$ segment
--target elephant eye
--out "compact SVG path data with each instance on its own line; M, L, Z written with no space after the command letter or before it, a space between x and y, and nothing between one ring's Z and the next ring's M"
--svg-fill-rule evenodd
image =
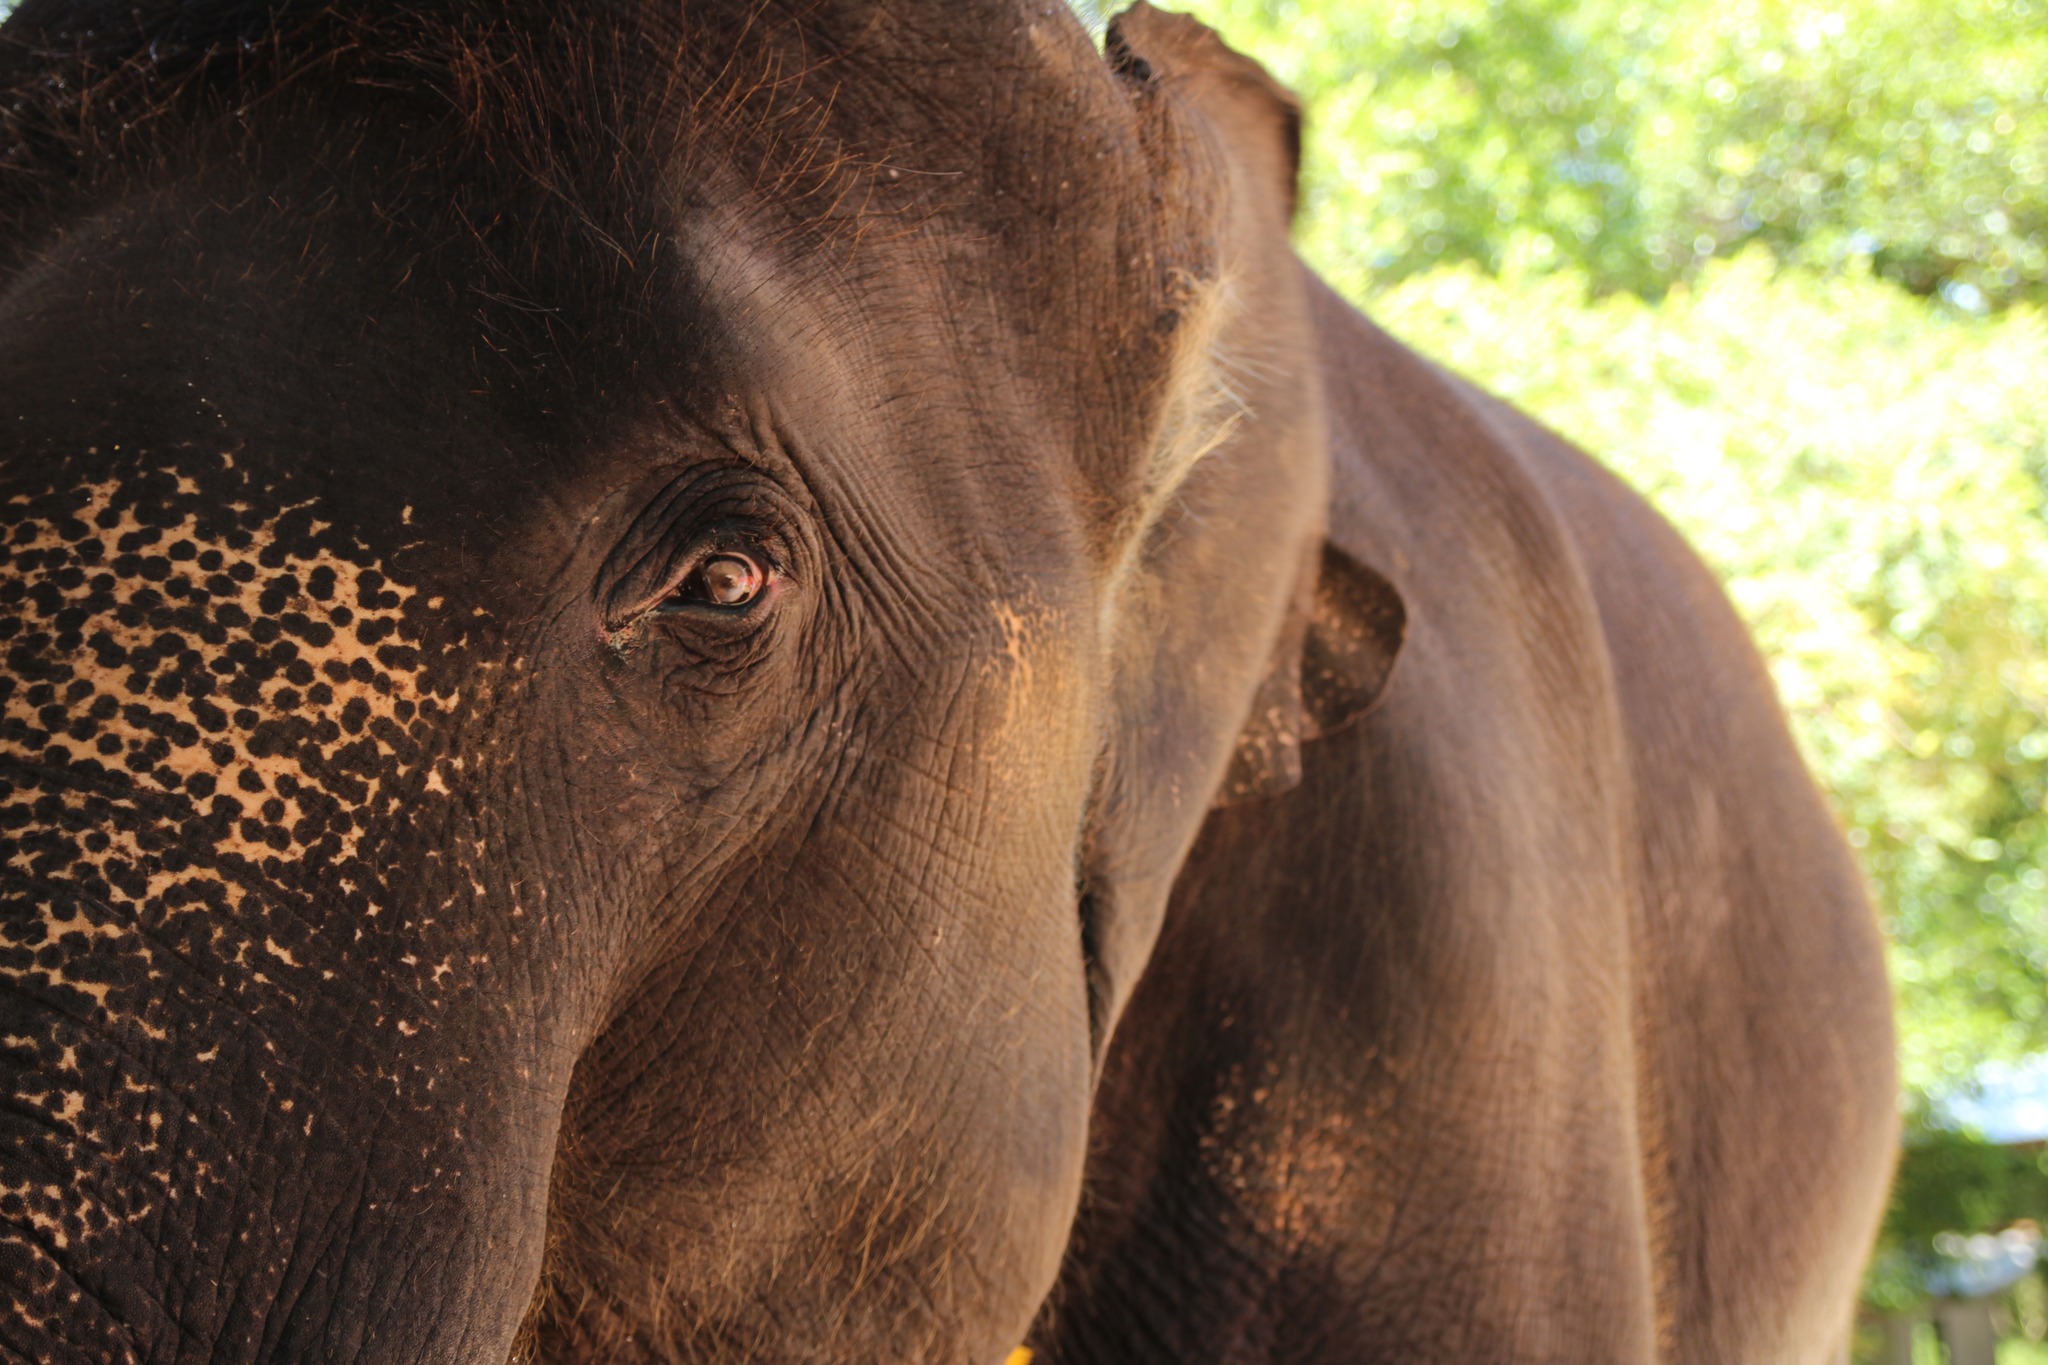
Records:
M742 609L754 602L768 586L770 572L753 557L736 551L724 551L708 558L680 585L663 606L710 606L727 609Z

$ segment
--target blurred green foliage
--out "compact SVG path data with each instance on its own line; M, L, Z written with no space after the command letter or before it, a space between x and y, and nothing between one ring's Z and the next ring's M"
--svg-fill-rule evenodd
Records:
M1916 293L1942 291L1971 311L2048 294L2048 0L1673 0L1446 0L1367 5L1319 0L1206 0L1191 7L1305 95L1315 116L1303 241L1341 286L1379 283L1462 260L1498 271L1512 250L1583 272L1595 288L1655 296L1713 260L1755 242L1786 262L1830 268L1856 257Z
M1801 740L1862 854L1892 934L1906 1082L1921 1101L1964 1084L1977 1063L2048 1046L2048 343L2048 0L1682 0L1656 7L1616 0L1457 0L1365 6L1342 0L1200 0L1189 7L1304 95L1310 137L1298 241L1320 271L1409 343L1486 383L1597 452L1653 498L1720 571L1769 656Z
M1970 1234L1995 1231L2022 1217L2048 1227L2048 1152L2001 1146L1961 1133L1933 1130L1916 1133L1902 1158L1895 1183L1890 1228L1902 1242L1926 1245L1943 1232Z
M1833 796L1888 911L1903 1015L1902 1062L1912 1087L1937 1091L1958 1083L1985 1056L2018 1056L2048 1040L2042 1006L2048 975L2048 724L2048 531L2042 486L2048 465L2048 330L2031 311L1980 321L1946 316L1868 274L1783 271L1759 248L1711 267L1655 304L1625 293L1594 299L1579 272L1532 273L1512 258L1498 277L1469 264L1406 279L1372 299L1375 316L1414 345L1479 378L1595 449L1676 520L1719 571L1762 642L1809 755Z
M2048 1227L2048 1150L1997 1145L1974 1135L1916 1124L1909 1125L1908 1140L1896 1173L1880 1248L1865 1279L1864 1298L1871 1306L1890 1312L1910 1311L1927 1298L1924 1275L1935 1262L1935 1242L1944 1233L1974 1234L1998 1231L2023 1218ZM2038 1298L2042 1281L2035 1277L2033 1295Z

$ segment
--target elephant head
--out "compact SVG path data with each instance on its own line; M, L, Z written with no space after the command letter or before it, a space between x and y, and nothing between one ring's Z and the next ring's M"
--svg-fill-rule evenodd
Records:
M1094 1068L1150 947L1176 870L1211 803L1284 788L1300 741L1369 704L1399 642L1399 602L1380 577L1322 547L1326 473L1303 273L1286 247L1297 117L1285 93L1194 24L1140 8L1096 51L1065 9L991 3L298 5L288 0L28 0L0 33L6 160L0 167L0 642L0 856L0 1359L1000 1361L1052 1282L1079 1192Z

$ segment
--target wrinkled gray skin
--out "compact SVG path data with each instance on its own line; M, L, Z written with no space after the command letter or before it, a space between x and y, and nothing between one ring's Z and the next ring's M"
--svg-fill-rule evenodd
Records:
M1874 1219L1891 1129L1887 1021L1867 912L1733 619L1680 547L1547 437L1402 355L1314 284L1285 246L1299 134L1291 100L1200 28L1139 9L1097 54L1066 10L999 3L754 4L28 0L0 32L6 155L0 163L0 1089L0 1361L997 1361L1026 1337L1055 1361L1806 1359L1834 1338ZM1671 1097L1711 1080L1777 1158L1733 1157L1717 1110ZM1739 717L1747 767L1714 772L1696 714ZM1711 872L1715 942L1659 937ZM1511 1251L1474 1233L1475 1205L1506 1218ZM1634 605L1679 628L1639 651ZM1659 734L1675 674L1700 701ZM1653 748L1698 780L1655 792ZM1706 1273L1754 1233L1757 1270ZM1419 1266L1464 1307L1420 1306ZM1460 1158L1424 1181L1408 1145Z

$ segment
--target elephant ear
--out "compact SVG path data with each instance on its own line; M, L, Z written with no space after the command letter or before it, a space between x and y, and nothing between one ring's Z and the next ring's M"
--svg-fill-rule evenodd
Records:
M1298 201L1297 186L1302 144L1302 117L1299 99L1255 61L1229 48L1216 33L1191 16L1160 10L1141 0L1110 21L1105 37L1105 56L1114 71L1135 83L1172 86L1217 125L1234 156L1245 162L1253 180L1270 186L1284 212L1284 221L1292 222Z
M1406 633L1406 607L1397 589L1383 576L1336 545L1325 542L1307 566L1228 769L1213 804L1220 807L1278 795L1296 786L1302 777L1300 744L1342 729L1375 707L1391 680Z
M1399 593L1386 578L1335 544L1316 544L1307 551L1289 611L1214 803L1228 805L1280 794L1301 781L1301 743L1340 730L1372 708L1389 684L1405 633L1406 611ZM1207 128L1227 163L1255 235L1280 252L1296 207L1302 134L1300 102L1253 60L1230 49L1217 34L1190 16L1158 10L1141 0L1111 22L1104 43L1111 69L1146 92L1164 93Z

